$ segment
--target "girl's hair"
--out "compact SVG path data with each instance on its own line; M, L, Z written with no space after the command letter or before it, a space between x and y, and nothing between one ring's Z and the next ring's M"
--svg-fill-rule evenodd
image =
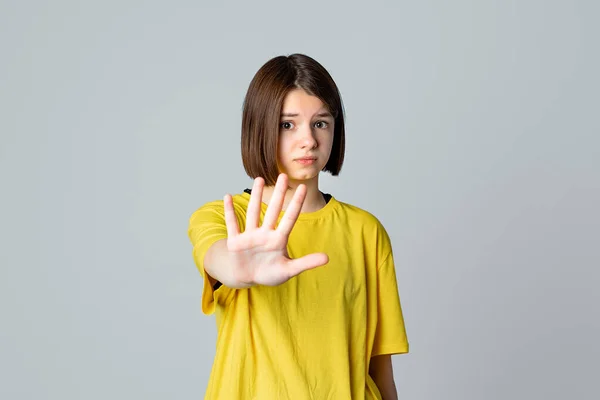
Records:
M260 68L250 83L243 105L241 145L243 165L250 178L263 177L267 185L274 185L279 173L277 165L277 150L280 126L280 116L285 96L293 89L302 89L310 95L318 97L326 106L334 118L334 137L331 155L323 170L337 177L342 167L345 149L344 111L340 93L333 79L324 67L311 57L301 54L293 54L289 56L279 56L271 59Z

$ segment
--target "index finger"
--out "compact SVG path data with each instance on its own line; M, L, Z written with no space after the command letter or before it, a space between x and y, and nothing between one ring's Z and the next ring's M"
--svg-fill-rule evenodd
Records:
M289 204L277 228L277 230L283 234L287 237L291 232L296 221L299 215L304 201L306 196L306 186L302 184L297 187L297 188L292 199Z

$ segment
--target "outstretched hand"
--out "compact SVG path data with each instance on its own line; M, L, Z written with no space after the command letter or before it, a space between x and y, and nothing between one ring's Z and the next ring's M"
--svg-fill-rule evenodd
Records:
M224 200L225 219L228 233L227 246L233 270L234 279L244 286L262 285L273 286L281 284L307 270L324 265L328 262L328 256L323 253L314 253L295 259L288 258L287 245L290 233L299 215L306 196L306 185L299 185L281 220L277 226L277 221L283 206L285 194L288 189L288 180L286 174L281 174L277 181L261 226L259 224L264 182L262 178L255 178L246 215L246 230L241 234L233 207L232 196L226 195Z

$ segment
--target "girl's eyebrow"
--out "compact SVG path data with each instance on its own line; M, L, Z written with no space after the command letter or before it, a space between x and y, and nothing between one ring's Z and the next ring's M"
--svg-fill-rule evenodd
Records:
M314 115L317 117L329 117L333 118L333 115L329 112L323 112L318 114ZM281 117L296 117L300 114L296 113L283 113L282 112Z

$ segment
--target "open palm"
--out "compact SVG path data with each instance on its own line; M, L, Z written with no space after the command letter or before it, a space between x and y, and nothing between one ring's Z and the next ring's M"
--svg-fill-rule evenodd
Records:
M228 234L227 246L233 266L233 273L235 280L245 285L264 285L273 286L281 284L309 269L324 265L328 262L328 256L323 253L314 253L295 259L290 259L287 250L288 239L294 225L300 213L306 194L306 185L299 185L279 224L277 225L278 218L282 209L288 184L286 175L281 174L278 179L271 199L261 226L259 224L264 181L260 178L255 179L246 215L246 229L241 234L234 211L231 196L227 195L224 200L225 216Z

